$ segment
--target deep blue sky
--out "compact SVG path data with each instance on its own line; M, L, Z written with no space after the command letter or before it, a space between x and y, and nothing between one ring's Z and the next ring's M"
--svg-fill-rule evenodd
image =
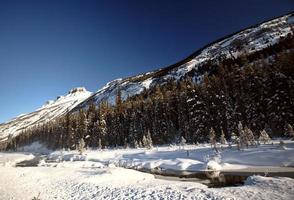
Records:
M224 0L186 1L182 0L176 1L143 0L133 1L122 0L118 1L62 0L18 0L0 0L0 123L22 113L33 111L40 106L47 100L66 93L70 89L77 86L84 86L91 91L96 91L107 82L113 79L137 74L168 65L180 60L204 45L225 35L254 24L289 12L294 10L294 0L260 0L228 1Z

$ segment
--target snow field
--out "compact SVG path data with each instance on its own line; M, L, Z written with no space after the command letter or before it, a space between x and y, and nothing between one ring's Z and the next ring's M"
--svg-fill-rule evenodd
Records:
M218 170L225 170L244 169L254 167L264 167L293 166L294 148L294 141L285 141L286 149L281 149L275 140L273 145L263 145L239 151L234 147L230 150L226 145L219 154L215 154L208 144L202 145L168 146L155 147L151 150L143 149L108 149L100 150L88 149L83 156L76 151L51 151L47 150L47 159L43 158L37 167L13 167L18 162L35 158L31 153L17 152L6 152L0 153L0 200L17 199L31 199L38 196L41 200L58 199L74 200L79 199L195 199L247 199L287 199L294 199L294 179L289 178L252 176L246 179L245 186L217 188L211 188L196 182L186 182L157 179L153 175L126 168L141 168L186 171L196 171L205 169ZM30 151L45 150L38 144L34 144L29 147L23 148Z

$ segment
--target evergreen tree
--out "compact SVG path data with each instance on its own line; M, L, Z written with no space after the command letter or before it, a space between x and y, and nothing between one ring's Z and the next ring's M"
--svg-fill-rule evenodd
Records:
M148 129L146 140L147 138L147 148L151 149L152 147L153 149L153 143L150 132Z
M213 128L211 128L210 131L209 135L211 146L212 147L216 150L214 151L217 151L216 142L216 137L215 132Z
M224 132L225 131L221 130L221 135L220 142L222 145L227 144L227 143Z
M290 138L294 139L294 131L292 125L288 124L287 125L287 135L291 137Z
M263 129L260 133L259 140L260 141L264 143L265 144L270 142L270 138L266 131L264 130Z
M182 136L181 135L180 145L183 146L186 144L186 139Z
M83 138L82 137L79 141L78 146L78 150L81 156L85 151L86 149L85 148L85 142Z

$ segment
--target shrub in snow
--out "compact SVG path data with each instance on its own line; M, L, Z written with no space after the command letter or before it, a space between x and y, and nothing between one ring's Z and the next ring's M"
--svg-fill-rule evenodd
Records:
M33 197L33 199L31 200L40 200L40 191L38 195L39 196Z
M271 139L270 138L266 131L264 130L260 132L259 141L265 143L263 144L269 143Z
M78 148L78 150L81 156L85 151L86 149L85 148L85 142L83 138L82 137L79 141Z

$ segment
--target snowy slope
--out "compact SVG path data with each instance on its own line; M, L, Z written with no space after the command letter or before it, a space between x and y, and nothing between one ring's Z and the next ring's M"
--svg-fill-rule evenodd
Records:
M118 89L121 91L123 100L130 96L141 93L144 89L148 89L157 84L163 84L170 79L178 80L193 69L196 70L194 80L201 83L203 73L197 72L197 68L209 61L216 62L219 57L226 58L237 57L241 54L253 53L253 52L258 51L278 42L281 37L284 37L293 32L294 22L294 14L289 14L260 24L228 36L217 41L207 45L187 58L173 65L154 71L123 79L116 79L106 84L103 88L99 90L91 97L76 108L77 109L87 107L91 102L98 104L103 100L107 100L111 103L115 103L114 102Z
M54 101L47 101L45 105L33 112L28 114L23 114L3 124L0 124L0 142L8 139L8 137L14 137L20 133L23 130L28 127L46 122L47 122L63 114L68 110L71 110L81 102L88 98L92 94L84 88L80 87L76 88L70 90L66 96L60 96Z

